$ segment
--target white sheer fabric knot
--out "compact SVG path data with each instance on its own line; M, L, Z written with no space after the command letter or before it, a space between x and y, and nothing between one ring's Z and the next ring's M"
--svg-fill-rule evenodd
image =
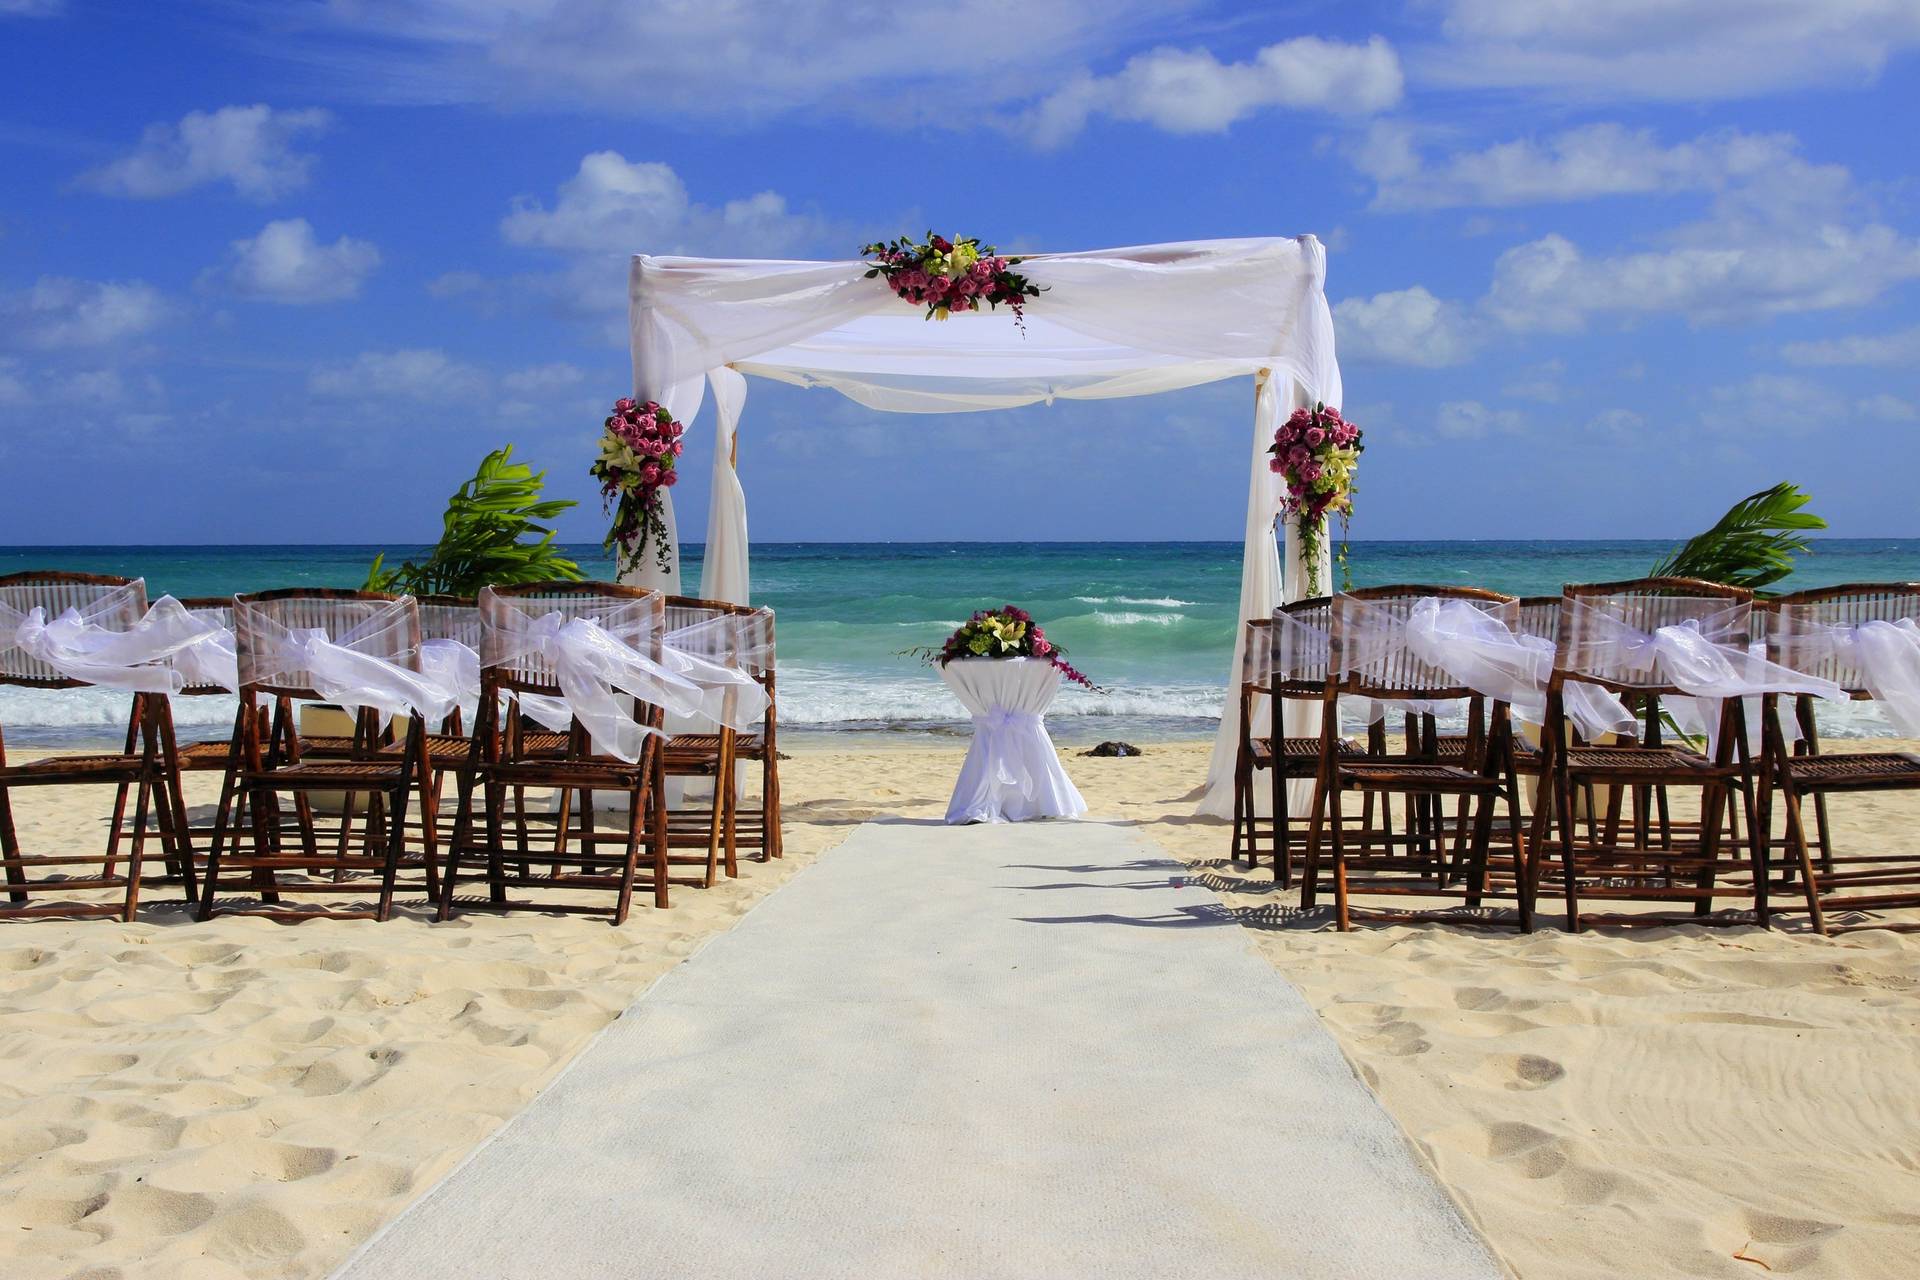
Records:
M631 701L623 703L621 696L689 717L700 709L703 693L699 686L645 654L632 643L590 618L568 618L558 610L539 615L507 610L490 619L487 661L498 666L535 656L552 669L566 713L566 723L556 724L558 710L545 695L521 696L522 707L539 722L562 732L576 719L588 733L595 751L629 762L637 761L646 737L660 733L635 718ZM622 628L635 639L646 638L640 628Z
M178 654L199 642L205 628L169 596L157 601L130 627L112 629L99 620L123 616L144 591L144 583L137 581L112 590L84 607L70 607L50 620L39 605L22 611L0 602L0 648L17 648L67 678L97 686L137 692L170 694L178 692L187 681L174 667Z
M1873 620L1857 624L1829 624L1799 615L1785 620L1787 633L1782 642L1783 655L1793 665L1830 659L1855 672L1861 688L1869 694L1901 736L1920 737L1920 628L1913 619Z
M673 630L665 634L663 660L668 667L697 691L700 705L691 715L710 724L748 733L763 724L769 703L765 690L748 672L765 669L772 662L769 647L757 641L751 615L720 614Z
M478 651L463 641L447 638L423 640L419 656L422 677L436 683L452 701L475 701L480 695L480 657Z

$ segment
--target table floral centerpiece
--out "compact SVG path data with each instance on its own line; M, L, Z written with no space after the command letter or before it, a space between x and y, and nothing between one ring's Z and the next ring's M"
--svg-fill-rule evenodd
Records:
M939 648L913 650L933 664L943 666L956 659L979 658L1001 659L1034 658L1047 661L1068 680L1090 690L1098 690L1091 680L1066 661L1064 649L1046 637L1044 629L1036 624L1028 611L1009 604L999 608L978 611L950 635Z

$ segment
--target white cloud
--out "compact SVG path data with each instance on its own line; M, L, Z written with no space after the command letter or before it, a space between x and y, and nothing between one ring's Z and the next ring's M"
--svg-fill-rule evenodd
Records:
M1523 433L1528 429L1525 417L1514 410L1494 410L1475 400L1443 403L1437 416L1435 430L1441 438L1465 440L1482 439L1493 434L1514 435Z
M100 346L134 337L155 328L166 316L168 308L161 294L143 281L97 282L43 275L30 289L0 295L0 344L10 339L22 346L45 349Z
M784 197L770 191L712 206L693 202L682 180L670 166L659 162L631 162L615 151L601 151L584 156L575 174L562 183L551 207L529 197L517 201L500 226L504 239L513 244L579 253L740 253L772 257L817 240L823 225L815 218L789 211Z
M1563 236L1553 234L1506 251L1497 261L1486 307L1515 330L1578 331L1594 316L1682 315L1698 323L1732 323L1765 316L1856 306L1871 302L1894 285L1920 277L1920 244L1883 225L1807 227L1798 238L1735 223L1688 228L1687 242L1674 247L1590 258Z
M1439 299L1422 286L1382 293L1370 297L1344 299L1333 308L1340 354L1343 360L1384 362L1434 368L1462 364L1471 359L1478 345L1476 328L1469 313L1459 305Z
M1600 412L1590 419L1585 428L1587 434L1606 436L1618 439L1636 435L1645 424L1645 416L1638 411L1624 408L1614 408Z
M303 59L367 98L415 102L550 102L635 117L685 116L733 125L804 107L907 124L984 119L983 109L1032 96L1033 85L1057 84L1074 68L1171 31L1200 0L905 0L849 6L839 0L715 0L711 3L635 3L630 0L386 0L291 7L273 0L252 0L258 26L279 36L272 46L285 57Z
M366 277L377 267L382 257L373 244L343 236L330 245L321 244L305 218L270 221L257 236L232 242L226 263L202 278L246 298L285 304L305 304L336 301L357 296Z
M33 398L25 380L23 368L18 360L8 357L0 357L0 407L13 407L28 403Z
M1043 99L1024 119L1033 140L1049 147L1072 139L1094 115L1149 124L1176 135L1220 132L1258 111L1275 107L1361 114L1383 110L1399 102L1404 84L1399 61L1391 46L1377 36L1362 44L1345 44L1306 35L1267 46L1245 62L1222 63L1208 50L1164 47L1133 57L1114 75L1097 76L1082 72Z
M502 377L501 384L505 390L522 394L534 394L564 390L577 386L586 379L585 371L570 363L556 362L509 372Z
M1884 335L1852 335L1831 339L1791 343L1782 348L1783 357L1793 363L1803 365L1905 365L1920 364L1920 326Z
M1567 130L1543 139L1525 138L1452 154L1437 166L1428 164L1409 125L1381 121L1354 152L1354 164L1379 184L1372 205L1382 209L1508 206L1582 201L1601 197L1694 191L1718 192L1754 182L1776 189L1790 185L1843 194L1851 180L1841 166L1810 166L1801 158L1798 140L1787 134L1756 135L1727 130L1668 146L1652 131L1603 122Z
M0 16L15 17L46 17L57 16L65 11L65 0L0 0Z
M349 363L315 369L308 377L309 390L319 396L360 399L382 399L397 398L427 402L479 395L487 390L488 380L484 371L435 349L405 349L383 352L365 351Z
M1887 393L1880 393L1860 399L1856 405L1856 411L1865 416L1891 422L1907 422L1920 420L1920 410L1911 402Z
M306 186L315 157L293 149L299 136L324 130L332 122L328 112L317 109L278 111L264 105L224 107L211 112L191 111L176 124L158 123L148 126L134 151L80 176L79 185L103 194L143 199L167 197L216 182L228 182L238 194L254 200L269 201Z
M1569 0L1447 0L1439 41L1411 52L1408 59L1417 81L1444 87L1522 89L1571 100L1709 101L1815 86L1857 87L1873 83L1893 55L1920 46L1920 6L1905 0Z
M1701 416L1703 424L1717 431L1749 436L1757 432L1811 433L1845 410L1845 403L1806 379L1790 375L1768 373L1755 375L1739 383L1712 388Z
M1508 398L1529 400L1541 403L1556 403L1566 394L1561 381L1567 368L1565 361L1555 358L1521 370L1502 390Z

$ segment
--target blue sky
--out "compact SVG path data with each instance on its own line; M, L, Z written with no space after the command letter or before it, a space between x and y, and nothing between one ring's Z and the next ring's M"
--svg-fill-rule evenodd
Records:
M644 4L597 0L0 1L0 542L382 541L432 537L444 499L487 449L509 440L581 506L561 526L569 538L596 539L603 524L585 472L604 405L631 382L622 334L627 253L849 257L864 240L936 227L1030 250L1313 231L1326 242L1350 416L1368 429L1356 538L1666 536L1690 533L1739 495L1783 478L1807 485L1839 535L1914 535L1920 424L1920 224L1912 123L1920 101L1920 0L1420 0L1378 5L1122 0ZM742 430L742 467L756 539L1238 538L1252 391L1240 382L1143 399L948 417L873 414L835 395L754 382ZM704 528L704 418L680 498L683 529Z

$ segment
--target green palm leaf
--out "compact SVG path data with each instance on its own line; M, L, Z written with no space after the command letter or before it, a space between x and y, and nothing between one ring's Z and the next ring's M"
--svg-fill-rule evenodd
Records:
M1812 497L1797 486L1784 482L1738 501L1715 525L1675 549L1653 569L1652 576L1693 578L1746 588L1758 593L1792 573L1795 556L1812 552L1809 531L1828 528L1825 519L1803 510Z
M397 569L385 568L384 554L377 556L369 571L365 589L416 594L476 595L482 586L584 578L578 564L560 554L555 532L545 523L577 504L571 500L541 499L545 474L513 461L511 444L484 457L475 475L450 497L443 521L443 536L429 557L418 565L409 561Z

